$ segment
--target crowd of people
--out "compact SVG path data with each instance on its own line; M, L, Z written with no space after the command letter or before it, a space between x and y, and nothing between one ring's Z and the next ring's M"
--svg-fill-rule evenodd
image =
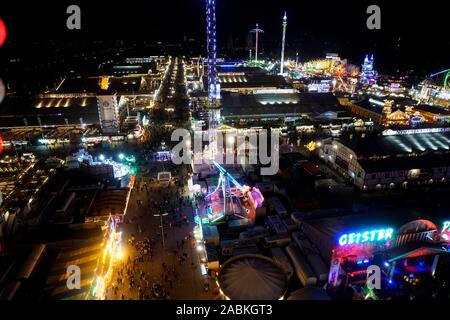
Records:
M115 272L116 276L108 293L109 297L113 299L171 299L173 294L181 287L181 278L187 267L200 272L198 268L199 262L196 257L194 249L195 243L191 228L186 228L191 222L193 217L189 214L187 209L192 206L190 197L186 195L185 186L182 181L186 181L187 173L185 169L180 167L172 171L175 177L167 187L162 187L154 177L158 169L156 166L151 168L136 180L133 196L136 202L137 208L136 214L125 218L125 224L129 225L128 229L134 230L126 238L128 256L126 261L118 265ZM149 228L149 218L154 227L160 224L159 218L153 217L155 215L161 215L169 213L163 216L163 228ZM205 292L209 290L209 285L204 285Z

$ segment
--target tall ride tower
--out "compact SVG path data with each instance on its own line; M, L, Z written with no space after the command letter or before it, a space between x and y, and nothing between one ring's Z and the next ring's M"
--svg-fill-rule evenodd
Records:
M256 23L256 28L250 31L251 33L255 33L255 62L259 61L258 60L258 47L259 33L263 33L265 32L261 29L259 27L258 23Z
M216 32L216 21L215 8L216 0L205 0L206 2L207 33L207 66L208 74L207 72L208 80L208 100L209 104L214 104L219 96L220 94L218 89L217 80L216 57L217 53Z
M208 132L209 138L209 158L214 160L217 153L217 149L216 128L218 127L220 120L220 105L219 101L220 97L220 85L217 78L217 68L216 63L217 53L216 30L216 19L215 10L216 0L206 0L207 44L207 60L208 94L208 102L207 107L209 110Z
M283 23L282 44L281 56L280 65L280 74L282 75L284 71L284 61L285 43L286 32L287 22L287 14L285 11L283 19Z

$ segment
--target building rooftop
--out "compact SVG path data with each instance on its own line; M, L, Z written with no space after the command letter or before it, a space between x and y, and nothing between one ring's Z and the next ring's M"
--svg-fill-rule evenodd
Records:
M344 137L341 141L344 145L355 151L356 155L363 158L378 156L390 156L406 154L432 152L448 152L450 149L450 132L436 132L434 133L422 133L398 135L372 135L365 138L359 137L360 136L350 138L350 136Z
M19 98L11 98L5 99L0 110L0 127L40 126L39 118L42 126L73 124L81 124L81 119L85 125L99 123L99 116L96 97L86 97L84 98L37 98L36 100Z
M218 64L217 69L218 74L219 72L219 76L222 73L237 73L256 74L265 74L268 72L262 68L258 67L239 66L235 65Z
M377 113L382 114L383 106L375 104L371 102L367 99L368 100L362 100L355 103L355 105L359 106L360 107Z
M438 155L434 154L427 154L419 156L414 156L392 157L374 160L366 159L359 161L360 165L365 169L366 173L377 172L383 172L399 170L409 170L427 168L447 167L450 166L450 153L446 153Z
M309 217L305 216L303 219L307 223L308 227L312 227L318 231L321 235L325 235L330 239L336 240L342 233L357 232L363 230L367 230L380 228L391 227L395 228L399 227L405 223L418 218L415 214L407 212L395 212L398 214L393 216L392 212L379 212L373 213L356 214L335 216L331 217L315 218L316 214L312 213ZM305 230L303 226L301 230Z
M123 214L126 206L128 190L124 189L117 189L113 190L103 190L99 192L96 196L95 200L88 214L89 217L100 217L112 215L116 215Z
M220 84L222 89L237 88L262 88L266 87L283 88L288 88L289 86L283 76L279 75L275 75L259 73L251 73L237 72L235 73L223 73L218 75L218 81Z
M279 75L274 75L269 73L263 69L258 67L249 67L230 65L220 65L217 67L218 77L218 83L220 83L222 89L241 89L268 88L266 87L275 88L288 88L290 87L283 76ZM207 88L207 77L203 77L204 85Z
M35 288L31 289L32 285L36 286L40 283L35 279L38 277L31 277L39 271L42 258L44 254L45 245L41 244L35 244L37 245L16 246L14 252L10 252L0 255L0 300L10 300L31 297L37 298L39 291Z
M340 105L337 99L331 94L303 93L273 93L249 94L223 93L221 102L223 108L221 114L225 117L258 117L266 115L270 115L307 114L316 117L322 115L326 116L326 112L346 112Z
M414 106L414 110L420 111L427 112L440 115L450 115L450 110L446 108L437 106L428 105L424 104L419 104L421 105L416 105Z
M105 90L101 88L102 77L77 78L65 79L60 85L54 93L57 94L69 94L86 93L103 94L126 93L136 93L139 91L141 83L141 77L131 76L125 77L108 77L108 88Z

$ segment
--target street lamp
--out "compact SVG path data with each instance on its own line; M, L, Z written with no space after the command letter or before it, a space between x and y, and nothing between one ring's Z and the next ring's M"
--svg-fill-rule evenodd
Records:
M164 258L165 250L165 245L164 234L163 217L168 215L168 213L165 213L161 214L155 214L152 216L156 217L160 217L160 224L162 240L163 252L163 256Z

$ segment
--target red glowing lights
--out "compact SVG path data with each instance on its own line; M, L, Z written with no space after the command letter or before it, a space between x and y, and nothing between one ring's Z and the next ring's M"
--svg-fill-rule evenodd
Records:
M3 45L6 40L7 36L7 30L5 25L2 19L0 17L0 48Z

